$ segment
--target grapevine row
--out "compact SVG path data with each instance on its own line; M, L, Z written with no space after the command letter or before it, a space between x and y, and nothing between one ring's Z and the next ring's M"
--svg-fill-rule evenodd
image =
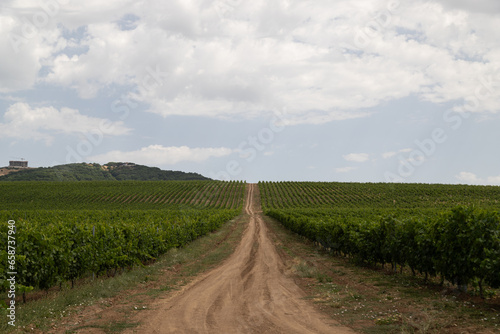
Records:
M314 241L334 253L372 264L391 264L394 268L399 265L401 269L407 266L414 272L429 276L438 276L463 288L470 283L477 283L482 294L484 283L495 288L500 287L500 216L497 212L497 201L500 197L500 187L483 187L445 186L382 184L352 184L276 183L259 183L265 213L278 220L287 228ZM385 193L400 194L388 199L380 195ZM352 185L353 193L345 191Z
M45 289L66 281L73 281L92 272L99 274L151 261L171 248L180 247L199 237L217 229L225 222L239 214L239 210L215 209L198 210L188 209L183 211L137 210L108 210L56 211L58 210L0 212L0 219L6 221L11 219L16 222L17 251L16 270L20 273L18 282L21 286ZM0 250L0 285L5 287L7 256L6 248ZM6 240L7 230L5 223L0 230L1 239Z
M195 239L219 228L222 224L238 215L242 209L246 184L242 182L202 181L92 181L88 182L14 182L0 184L0 221L16 221L16 265L18 290L24 292L34 289L48 289L53 286L68 281L72 282L91 273L98 275L105 273L114 274L117 270L152 261L170 249L183 246ZM0 249L0 290L6 290L8 255L6 246ZM7 241L8 225L0 224L0 238Z
M6 209L66 209L70 210L91 209L119 209L123 207L138 209L163 209L173 206L187 206L199 208L236 208L242 205L242 199L241 195L245 188L245 183L241 181L223 182L219 181L86 181L78 182L23 182L1 183L0 188L0 207Z

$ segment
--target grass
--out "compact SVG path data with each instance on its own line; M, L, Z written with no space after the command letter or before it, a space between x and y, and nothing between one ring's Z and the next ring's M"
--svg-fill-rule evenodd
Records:
M310 299L323 311L342 324L350 327L359 332L368 334L385 333L500 333L500 300L499 296L484 300L476 296L456 293L446 287L442 287L436 282L425 282L421 277L413 277L409 272L394 273L388 269L356 265L347 259L330 255L302 237L288 231L276 220L266 217L265 220L273 234L273 239L278 246L278 250L290 256L290 265L301 279L301 285L308 294Z
M231 254L241 237L247 217L243 215L227 223L217 231L194 241L185 247L171 250L149 266L139 267L112 278L101 278L78 285L73 289L66 288L62 291L50 291L48 295L36 300L20 305L16 310L16 327L9 326L5 320L0 323L0 332L4 333L17 332L46 332L68 319L73 319L71 328L67 329L68 334L77 329L86 327L100 328L107 333L114 333L137 326L137 323L129 323L126 318L129 313L141 310L142 305L168 291L178 289L180 285L186 284L190 279L203 271L210 269ZM102 309L111 308L117 311L123 319L113 320L101 324L97 317L95 323L85 323L86 317L80 314L85 308L90 306ZM127 297L121 299L120 294Z

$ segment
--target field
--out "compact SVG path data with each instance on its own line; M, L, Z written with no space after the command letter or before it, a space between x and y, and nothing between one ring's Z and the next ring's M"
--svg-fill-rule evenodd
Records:
M241 182L193 181L152 182L127 181L121 182L99 182L92 181L75 183L39 182L19 182L2 184L0 199L0 221L15 220L16 271L22 273L17 278L18 290L24 293L36 289L46 290L70 280L72 284L77 280L90 274L98 276L103 274L112 275L129 267L154 261L156 257L175 247L181 247L203 235L215 230L240 213L243 203L245 184ZM0 250L0 279L4 292L8 285L7 279L8 251L6 246ZM0 230L2 240L7 240L9 231L8 224L2 224Z
M352 258L356 261L371 264L391 265L394 270L399 266L401 272L407 265L414 275L417 271L427 277L440 276L442 281L447 280L465 291L470 283L479 287L480 295L484 294L484 283L494 288L500 287L500 217L497 212L500 207L500 187L490 186L392 184L263 182L260 185L264 212L283 223L287 228L316 242L332 253Z
M79 304L52 305L59 291L79 291L94 282L104 285L150 266L166 256L167 266L153 274L140 274L139 284L148 286L126 294L129 303L105 297L98 302L116 306L77 310L83 314L52 323L53 333L80 332L94 327L92 333L133 332L153 333L160 328L173 332L250 332L329 333L333 326L338 333L366 332L455 333L453 326L469 326L463 333L490 332L499 327L500 247L500 187L485 186L295 182L262 182L248 185L242 182L203 181L84 181L80 182L15 182L2 184L0 190L0 232L2 240L7 240L11 229L7 221L15 221L15 265L18 303L28 298L27 308L19 308L25 324L31 324L27 311L48 310L35 326L47 333L47 320L57 311L63 319L67 309ZM8 291L9 250L3 246L0 250L0 278L4 296ZM209 241L184 265L177 260L181 250L197 249L196 243L208 234ZM460 294L458 299L441 301L440 289L450 289ZM139 314L130 314L138 302L149 306ZM186 279L183 266L197 268L190 279ZM210 259L223 248L227 258ZM322 311L305 300L312 295ZM79 303L89 297L69 297ZM346 311L352 312L349 322L343 318ZM45 298L51 306L39 306ZM301 236L298 240L284 228ZM436 288L438 297L421 297L433 294ZM441 319L429 321L428 314ZM221 237L211 232L223 230ZM478 308L472 309L479 300L483 301ZM146 296L164 296L157 300Z
M0 204L4 210L75 210L88 209L92 210L129 209L156 209L160 210L186 208L242 209L245 184L241 182L198 181L122 181L118 182L114 181L46 182L39 182L21 181L1 183Z

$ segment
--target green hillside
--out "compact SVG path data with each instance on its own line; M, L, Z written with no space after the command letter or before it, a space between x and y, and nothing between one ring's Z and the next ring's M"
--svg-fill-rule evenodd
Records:
M112 162L104 165L81 163L70 164L47 167L24 169L4 175L0 176L0 181L75 181L124 180L158 181L167 180L211 180L197 173L189 173L178 171L165 170L155 167L151 167L129 163L120 163Z

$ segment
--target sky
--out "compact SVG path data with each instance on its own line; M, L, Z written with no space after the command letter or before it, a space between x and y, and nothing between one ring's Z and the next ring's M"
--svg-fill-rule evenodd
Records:
M220 180L281 181L401 182L500 185L500 1L494 0L177 0L2 0L0 7L0 166L8 165L9 160L27 159L32 168L79 162L100 163L119 161L197 173Z

